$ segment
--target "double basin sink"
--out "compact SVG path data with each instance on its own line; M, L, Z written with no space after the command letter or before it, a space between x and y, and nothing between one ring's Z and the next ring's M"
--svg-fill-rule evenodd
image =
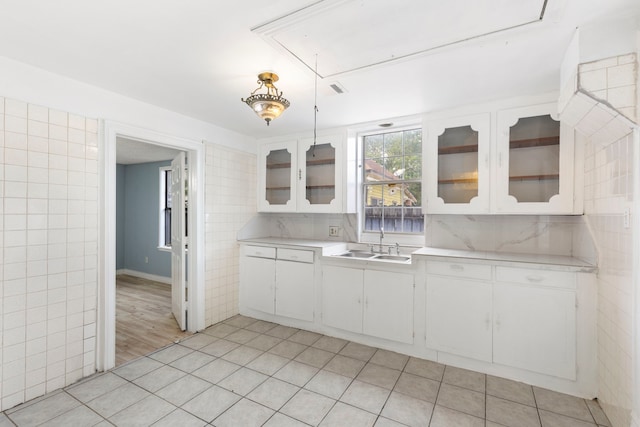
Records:
M343 253L337 254L334 256L349 258L354 258L366 260L385 261L408 263L411 261L411 257L408 255L395 255L376 253L372 253L371 251L361 250L349 250Z

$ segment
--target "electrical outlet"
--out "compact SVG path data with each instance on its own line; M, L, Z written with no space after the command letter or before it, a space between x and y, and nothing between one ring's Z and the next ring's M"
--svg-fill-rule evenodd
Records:
M329 226L329 236L332 237L338 237L340 228L337 226Z
M146 255L144 261L145 259L145 263L148 263L149 261L148 255L147 257Z

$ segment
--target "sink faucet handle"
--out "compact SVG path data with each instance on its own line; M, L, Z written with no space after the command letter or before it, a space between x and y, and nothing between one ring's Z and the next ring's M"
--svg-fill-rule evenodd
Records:
M400 246L398 242L395 243L396 253L398 255L400 255Z

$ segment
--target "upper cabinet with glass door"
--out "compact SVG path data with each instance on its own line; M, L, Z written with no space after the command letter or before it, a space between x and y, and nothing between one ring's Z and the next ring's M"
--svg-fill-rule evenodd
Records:
M261 146L258 162L258 210L264 212L341 212L343 204L343 140L340 135L319 137L314 142L312 138L280 143L269 143Z
M427 213L488 213L490 205L489 161L490 131L490 113L470 116L458 117L427 124L427 142L425 148L425 168L428 184L425 188L426 207Z
M559 122L555 113L556 103L501 111L497 114L497 133L496 137L497 173L495 200L497 213L526 213L569 214L574 213L574 146L573 131Z

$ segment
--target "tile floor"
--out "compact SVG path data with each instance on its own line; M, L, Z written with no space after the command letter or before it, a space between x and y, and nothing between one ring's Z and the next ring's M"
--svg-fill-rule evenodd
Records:
M102 374L98 374L66 388L26 403L0 414L0 426L194 426L241 427L264 426L372 426L491 427L506 426L581 427L610 426L609 422L597 403L499 378L436 363L242 316L235 316L200 333Z

